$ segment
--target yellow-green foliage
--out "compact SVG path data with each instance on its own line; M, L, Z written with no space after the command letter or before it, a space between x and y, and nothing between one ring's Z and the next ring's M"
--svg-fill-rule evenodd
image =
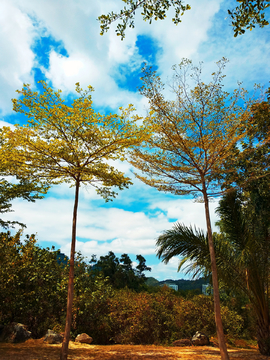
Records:
M108 164L108 160L124 159L127 148L139 143L147 136L145 130L136 125L139 116L132 116L133 106L129 105L127 109L120 109L121 115L113 114L103 115L94 111L91 93L93 89L90 85L87 90L83 91L77 82L76 91L80 96L69 105L61 98L61 91L53 91L45 82L41 82L43 87L43 93L33 92L29 85L25 85L21 91L17 91L20 95L19 99L13 99L13 109L17 112L24 114L29 120L26 126L17 126L14 131L4 128L2 150L3 156L9 160L9 164L16 163L16 167L8 166L7 173L26 176L28 174L32 180L37 178L44 181L57 184L63 182L74 184L83 182L95 186L107 198L109 187L114 186L121 188L127 186L131 183L129 178L125 177L123 173Z
M111 341L118 343L125 344L131 343L138 344L155 344L170 343L174 340L181 338L191 338L197 330L204 332L210 336L215 334L216 330L214 315L213 297L200 295L188 300L176 296L170 289L164 288L157 293L151 294L144 292L140 293L136 293L130 290L125 290L117 291L113 297L108 300L108 312L107 321L111 322L106 326L110 329L111 339L102 339L105 343ZM234 336L241 334L243 323L243 319L235 311L229 310L226 306L222 306L221 311L223 319L225 333Z
M6 324L13 321L21 322L28 326L31 332L33 337L41 337L47 332L48 328L52 328L54 324L61 322L64 312L66 301L68 271L67 266L59 264L57 260L58 252L48 249L42 249L36 245L36 240L34 234L24 240L21 239L21 234L17 233L15 236L11 236L7 233L0 233L0 321L1 324Z

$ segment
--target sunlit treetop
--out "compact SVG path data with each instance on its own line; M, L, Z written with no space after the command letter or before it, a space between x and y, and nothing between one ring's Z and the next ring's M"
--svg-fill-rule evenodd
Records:
M17 175L21 173L28 173L31 178L43 179L49 183L56 184L63 182L74 184L78 182L92 185L97 188L98 193L107 199L115 194L110 188L114 185L120 189L131 184L130 179L112 165L112 161L116 159L124 160L128 148L140 143L146 134L141 127L136 124L139 117L131 114L134 109L131 104L125 109L121 109L120 115L116 114L103 115L93 110L91 93L93 89L90 85L87 90L83 91L77 82L76 91L79 96L68 106L61 97L61 91L55 91L42 81L43 93L32 91L29 85L24 85L23 89L18 91L20 98L12 100L14 110L25 115L29 118L27 125L23 126L17 126L15 130L6 129L7 144L9 145L6 156L21 166L9 170Z
M153 135L144 142L132 152L130 163L141 171L135 175L145 183L159 190L179 195L192 194L196 197L203 193L213 196L220 195L220 185L216 175L222 171L222 165L226 158L232 156L232 149L245 135L246 123L250 117L250 107L255 100L248 97L247 91L239 86L231 95L223 90L223 70L227 60L223 59L218 62L218 71L212 74L213 78L208 84L204 83L201 78L202 66L195 67L190 60L184 58L181 63L173 68L173 78L169 85L175 99L171 100L165 98L164 92L165 86L155 71L147 67L143 70L143 86L140 91L149 101L150 110L148 116L144 120L145 127L152 129Z

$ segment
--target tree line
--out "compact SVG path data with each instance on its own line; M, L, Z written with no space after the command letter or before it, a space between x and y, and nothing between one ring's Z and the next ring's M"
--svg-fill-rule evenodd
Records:
M110 252L98 259L94 256L88 261L79 253L75 256L74 297L72 312L71 334L72 340L80 333L85 332L91 335L95 344L131 343L140 344L171 344L175 339L192 337L197 330L204 331L210 336L215 336L215 325L212 296L195 295L188 291L183 298L183 292L178 293L166 286L150 287L145 284L145 271L149 271L144 258L139 254L137 266L130 268L130 258L126 253L117 258L114 253ZM4 325L14 321L24 323L32 333L32 338L41 338L50 328L56 332L63 332L65 325L65 307L67 299L67 288L69 272L69 259L63 254L53 248L41 248L37 245L37 241L34 235L23 238L20 232L13 236L8 233L1 233L0 252L1 267L0 272L0 323ZM247 340L253 337L255 329L252 322L252 317L249 310L244 308L242 299L230 298L222 303L221 310L224 321L224 330L227 337L234 341L244 332Z
M62 331L65 323L65 306L67 299L67 290L70 261L64 254L54 248L42 248L37 245L37 241L34 235L27 236L23 239L21 232L13 236L8 232L0 233L0 259L1 263L0 276L0 323L4 325L14 321L26 324L31 332L34 338L40 338L51 328L55 327ZM73 332L83 315L83 308L87 307L87 302L93 301L93 292L97 292L95 299L97 307L102 296L112 296L113 290L128 289L138 292L147 289L145 282L146 278L144 272L152 270L146 265L146 261L142 255L137 255L138 264L134 267L128 254L122 254L119 259L112 251L98 259L94 255L89 262L78 252L75 257L74 286L75 299L73 306ZM74 311L74 304L78 305Z

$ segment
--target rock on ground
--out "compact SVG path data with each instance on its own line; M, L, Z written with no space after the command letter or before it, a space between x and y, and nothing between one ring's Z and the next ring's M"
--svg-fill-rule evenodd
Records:
M49 344L58 344L63 342L63 338L64 338L62 334L56 333L55 334L52 330L48 330L47 334L45 335L44 342L48 343Z
M207 335L200 332L198 330L192 338L191 341L193 345L197 346L201 346L208 345L210 344L209 339Z
M1 330L0 342L17 343L24 342L27 340L31 338L31 332L27 330L26 326L20 323L18 323L14 322L4 327L2 331Z
M81 333L83 334L80 334L76 337L75 342L90 344L91 344L93 340L92 337L91 337L85 333Z

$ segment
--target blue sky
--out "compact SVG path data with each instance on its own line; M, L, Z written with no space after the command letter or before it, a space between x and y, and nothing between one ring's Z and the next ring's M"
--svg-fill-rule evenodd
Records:
M192 9L184 15L182 23L176 26L171 22L169 13L167 19L149 25L137 16L135 29L128 29L124 42L115 35L114 28L101 37L97 17L121 6L121 0L2 0L0 4L0 124L23 124L26 120L12 112L11 98L16 97L16 89L21 89L24 82L36 89L38 80L46 80L54 89L62 89L64 97L73 96L76 81L85 88L91 84L95 89L93 96L94 108L101 112L117 112L119 107L133 103L141 116L146 114L147 102L137 91L142 63L146 61L157 69L165 82L171 73L171 67L183 58L189 58L196 64L203 60L204 81L209 81L211 73L215 71L215 62L224 57L230 60L226 68L225 89L231 91L237 87L237 81L242 81L244 87L251 92L255 82L269 86L270 74L269 60L270 56L270 27L248 31L245 35L234 38L227 12L227 8L233 8L237 1L205 0L189 1ZM171 228L176 220L205 229L204 210L203 204L195 203L190 199L159 193L134 178L134 184L130 189L122 191L112 203L105 203L92 188L82 188L79 207L77 248L85 256L104 255L111 251L118 255L128 253L134 262L137 254L143 254L152 270L151 275L160 280L183 278L183 273L177 273L178 258L174 259L166 266L155 257L155 240L162 231ZM6 215L6 219L22 221L27 225L26 233L37 233L38 243L42 246L54 246L69 255L70 248L73 189L64 184L52 188L46 198L33 204L18 199L13 202L14 212ZM133 178L131 165L125 163L117 163L118 168ZM212 222L217 220L214 210L217 203L213 202L211 206ZM269 10L266 17L269 20Z

